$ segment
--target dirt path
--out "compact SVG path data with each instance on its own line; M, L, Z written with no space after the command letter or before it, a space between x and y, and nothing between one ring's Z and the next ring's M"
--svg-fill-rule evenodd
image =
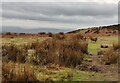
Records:
M106 65L102 63L100 59L97 55L92 55L94 56L91 56L92 61L88 63L89 65L94 66L99 69L101 73L102 73L106 76L110 76L114 78L112 79L118 80L118 65L116 64Z

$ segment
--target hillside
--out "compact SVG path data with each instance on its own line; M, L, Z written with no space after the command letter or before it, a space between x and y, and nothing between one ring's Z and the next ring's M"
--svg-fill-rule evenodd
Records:
M80 29L68 32L69 33L80 33L78 32L83 33L88 35L92 35L94 34L97 35L95 34L104 35L111 35L118 34L118 32L120 25L119 24L117 25L103 26L97 27L93 27L85 29Z
M68 29L64 29L50 28L45 28L47 27L39 28L40 27L31 29L26 28L16 27L14 27L2 26L2 32L7 32L20 33L33 33L46 32L50 32L54 33L61 32L67 32L71 30Z

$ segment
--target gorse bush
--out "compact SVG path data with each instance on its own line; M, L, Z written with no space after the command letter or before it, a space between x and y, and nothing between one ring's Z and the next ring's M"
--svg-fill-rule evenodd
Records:
M24 64L22 64L10 62L9 63L3 62L2 65L2 76L3 80L2 81L7 83L8 82L9 83L9 81L26 81L24 82L31 81L37 81L37 80L34 74L33 68L31 68L31 66L27 64L22 65Z
M10 44L8 45L6 45L2 46L2 54L3 62L5 60L9 61L7 60L10 60L14 62L20 62L24 63L25 62L25 58L27 54L25 50L23 49L18 48L16 45Z

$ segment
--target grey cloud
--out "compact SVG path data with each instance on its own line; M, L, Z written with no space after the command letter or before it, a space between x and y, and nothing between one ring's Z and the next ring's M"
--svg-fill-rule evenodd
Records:
M117 6L116 4L112 4L108 3L110 4L105 3L101 4L97 3L81 3L83 2L79 3L72 2L70 3L54 3L56 2L50 3L44 3L28 2L30 3L24 2L20 2L22 3L3 3L3 10L6 9L11 10L9 9L16 11L26 12L35 13L39 13L47 15L64 15L68 16L71 15L69 16L76 15L91 16L97 16L101 15L106 16L116 15L117 11Z
M91 21L91 22L96 20L93 18L89 19L91 18L87 19L89 17L85 17L85 20L84 17L75 16L71 17L59 16L53 16L39 15L33 14L33 15L25 13L21 13L10 11L4 11L3 13L3 17L7 18L11 18L12 20L12 18L17 19L33 20L42 21L49 21L58 22L71 23L82 23Z
M22 2L18 3L14 2L7 2L6 4L6 2L2 4L3 12L3 17L7 18L20 19L30 20L45 21L57 22L68 23L77 23L75 24L82 23L87 23L91 22L92 23L102 21L102 20L106 21L108 21L103 19L108 19L115 17L113 16L117 16L117 4L110 4L105 3L101 4L97 3L77 3L73 2L69 3L48 3L40 2L42 3L28 2Z

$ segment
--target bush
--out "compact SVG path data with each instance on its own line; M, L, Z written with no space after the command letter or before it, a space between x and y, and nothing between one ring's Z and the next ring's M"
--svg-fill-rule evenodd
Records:
M65 34L63 33L57 33L59 34L54 34L53 37L54 40L61 40L65 39Z
M25 48L27 49L28 47L35 50L35 59L32 61L36 63L36 64L45 65L50 64L54 64L63 65L69 67L67 66L71 67L70 66L76 67L74 66L81 64L82 60L84 56L83 55L88 53L87 48L88 48L88 44L85 40L83 43L82 39L83 41L83 36L77 34L76 39L73 39L76 37L69 36L71 37L69 40L69 38L65 40L66 39L61 40L60 38L59 40L59 37L54 39L54 36L51 40L51 38L47 39L42 42L36 41L31 44L32 45ZM62 34L63 36L63 33L59 34L61 35ZM80 39L81 41L78 40Z
M6 82L10 83L8 82L10 81L27 81L25 82L30 81L37 81L36 76L35 78L34 72L30 65L26 64L22 65L24 64L20 64L11 62L8 63L4 62L2 64L2 76L3 80L1 81Z
M78 40L83 40L84 38L84 36L82 34L78 33L74 34L73 34L69 36L69 40L80 41Z
M37 46L40 46L36 48L35 47L36 52L37 62L42 65L53 64L57 64L67 66L71 66L75 67L75 66L80 64L83 58L83 55L87 53L87 48L88 44L85 42L83 43L82 41L82 43L78 41L70 40L72 41L66 40L52 40L48 39L50 40L45 40L44 42Z
M70 41L65 41L60 45L61 47L60 46L59 57L59 64L63 66L72 67L74 67L81 64L82 61L84 56L83 57L83 52L81 51L81 47L79 43L78 42Z
M25 59L26 55L27 55L25 50L24 49L20 49L16 46L12 44L8 45L6 45L2 46L2 53L3 61L6 60L8 61L9 60L16 62L20 62L24 63L25 61Z
M53 53L54 49L52 40L46 40L39 45L38 46L40 47L35 48L36 52L36 56L39 64L40 63L42 65L51 64L49 63L54 63L54 51Z
M120 50L120 44L118 43L114 43L113 46L114 50Z
M115 49L109 48L111 49L106 50L103 56L103 58L102 58L105 63L106 64L110 64L117 63L118 59L118 51L113 50Z
M54 35L50 32L46 35L48 35L48 37L52 37Z
M31 43L32 44L28 46L32 49L34 49L40 46L40 43L37 39L36 41Z
M91 35L90 40L95 42L99 39L96 37L92 37Z
M102 61L106 64L110 64L108 65L115 63L117 63L119 56L118 58L119 54L118 56L118 52L120 48L120 47L118 43L114 43L113 46L114 47L110 47L102 50L102 48L99 52L98 50L98 55L103 55L101 57Z

